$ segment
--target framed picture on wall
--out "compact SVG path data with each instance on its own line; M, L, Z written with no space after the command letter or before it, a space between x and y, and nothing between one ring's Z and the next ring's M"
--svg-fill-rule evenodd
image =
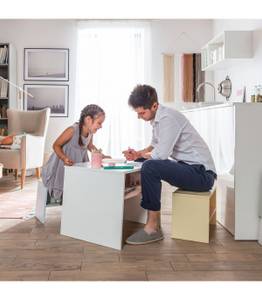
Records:
M24 48L24 80L27 81L69 81L69 48Z
M68 113L69 91L69 86L60 84L53 85L43 84L24 84L24 90L33 96L33 97L24 94L24 110L40 110L50 106L51 112L51 117L68 117Z

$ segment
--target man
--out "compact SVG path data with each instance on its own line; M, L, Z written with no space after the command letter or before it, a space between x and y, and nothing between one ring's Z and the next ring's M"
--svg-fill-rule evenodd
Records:
M129 237L126 242L129 244L139 245L158 241L164 238L161 229L160 219L161 199L161 179L172 185L185 190L201 192L207 191L211 189L217 176L213 159L207 145L198 133L183 114L175 110L159 104L156 91L153 87L146 85L138 85L132 92L127 103L136 111L138 117L146 121L150 121L152 126L152 138L151 145L144 149L139 151L132 149L125 150L123 152L127 160L144 160L141 170L141 175L142 195L141 206L148 211L148 217L145 227Z

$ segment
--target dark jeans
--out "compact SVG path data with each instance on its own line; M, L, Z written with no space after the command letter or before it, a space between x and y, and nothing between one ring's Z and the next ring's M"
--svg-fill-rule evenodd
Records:
M199 164L190 165L181 161L177 162L172 160L154 160L150 159L143 162L141 170L142 199L141 206L145 209L155 211L160 211L161 207L161 180L163 180L174 186L184 190L200 192L209 191L212 187L216 178L216 174L212 171L207 171L203 165Z

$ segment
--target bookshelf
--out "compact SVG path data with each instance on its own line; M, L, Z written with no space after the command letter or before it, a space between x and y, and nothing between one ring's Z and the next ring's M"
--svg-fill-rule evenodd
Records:
M6 110L10 107L16 107L16 92L15 88L11 86L6 82L0 79L0 135L7 135L8 121ZM0 76L16 84L16 53L14 48L12 44L8 43L0 43Z

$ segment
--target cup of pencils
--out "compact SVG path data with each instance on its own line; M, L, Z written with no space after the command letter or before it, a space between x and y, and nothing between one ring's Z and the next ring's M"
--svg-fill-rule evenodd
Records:
M98 150L92 150L91 155L91 168L93 168L97 169L102 167L102 150L100 149Z

